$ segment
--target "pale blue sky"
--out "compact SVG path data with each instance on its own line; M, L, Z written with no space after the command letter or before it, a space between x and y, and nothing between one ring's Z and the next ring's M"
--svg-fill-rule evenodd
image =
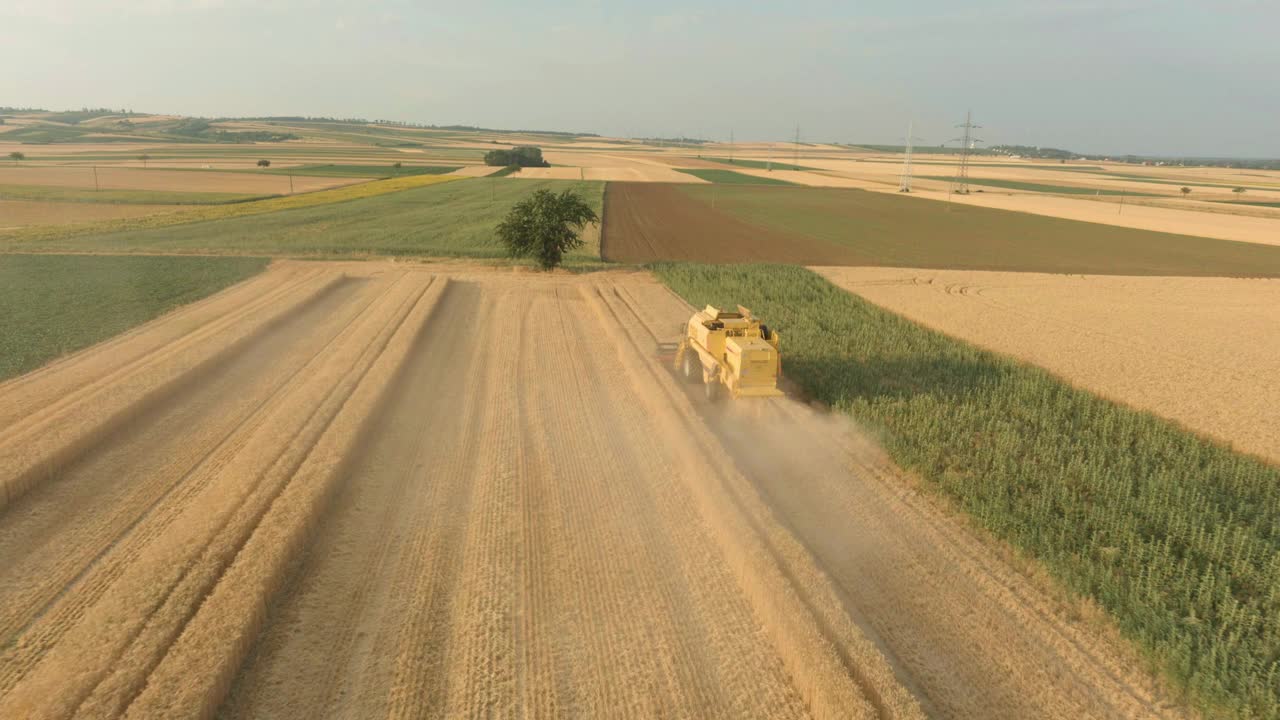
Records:
M804 140L897 143L914 116L918 135L933 143L952 138L970 106L988 142L1050 145L1092 152L1278 157L1280 149L1280 0L1080 0L725 2L371 2L271 0L148 0L126 3L80 0L0 0L0 105L31 105L57 109L104 106L196 115L322 115L597 132L615 135L684 135L726 140L732 128L739 140L789 139L798 121Z

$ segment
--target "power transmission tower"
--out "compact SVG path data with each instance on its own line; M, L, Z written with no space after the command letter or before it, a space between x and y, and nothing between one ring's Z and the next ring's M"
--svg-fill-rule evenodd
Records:
M968 176L969 164L969 157L975 144L985 142L973 136L972 131L983 126L972 124L971 111L967 111L965 123L956 126L964 129L963 137L952 139L962 143L959 168L952 187L953 191L958 194L969 194Z
M793 170L798 168L798 157L800 142L800 127L797 122L795 133L794 149L793 166Z
M908 132L905 138L905 157L899 192L911 193L911 171L912 173L911 161L913 146L913 142L918 139L923 139L914 137L913 132L913 121L909 121Z

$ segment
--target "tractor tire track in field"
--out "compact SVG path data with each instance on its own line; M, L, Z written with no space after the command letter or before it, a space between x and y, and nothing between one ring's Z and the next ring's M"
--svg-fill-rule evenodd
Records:
M467 266L284 262L257 278L1 386L0 485L14 490L0 509L0 717L682 717L1170 716L1099 642L1066 623L1028 583L930 505L904 495L908 486L855 432L783 400L747 418L700 403L653 355L688 309L648 275L630 272L537 276Z

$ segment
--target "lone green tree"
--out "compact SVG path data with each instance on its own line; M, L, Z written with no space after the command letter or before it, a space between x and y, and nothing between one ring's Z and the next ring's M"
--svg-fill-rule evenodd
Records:
M1237 187L1232 190L1232 192L1238 195L1243 195L1248 190L1244 187Z
M9 153L8 157L15 162L17 162L25 159L25 155L21 152L16 151Z
M581 230L588 224L598 222L598 216L582 198L570 189L558 194L546 189L540 189L528 198L514 205L497 229L498 236L511 257L533 257L544 271L559 266L565 252L582 246Z
M266 159L261 159L257 161L257 166L262 168L266 168L270 166L271 161Z
M147 162L150 158L149 155L144 153L137 156L137 159L142 162L145 170Z
M1182 186L1180 191L1184 197L1188 196L1192 191L1191 187Z

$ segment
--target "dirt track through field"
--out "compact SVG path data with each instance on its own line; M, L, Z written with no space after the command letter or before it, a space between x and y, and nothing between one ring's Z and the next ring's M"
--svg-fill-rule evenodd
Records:
M0 467L7 505L0 512L0 717L455 717L459 716L794 717L1123 717L1172 716L1106 644L1069 623L1045 596L927 502L848 426L786 399L748 412L704 406L655 359L655 346L688 308L641 272L543 276L447 266L280 263L264 275L85 352L1 386Z

